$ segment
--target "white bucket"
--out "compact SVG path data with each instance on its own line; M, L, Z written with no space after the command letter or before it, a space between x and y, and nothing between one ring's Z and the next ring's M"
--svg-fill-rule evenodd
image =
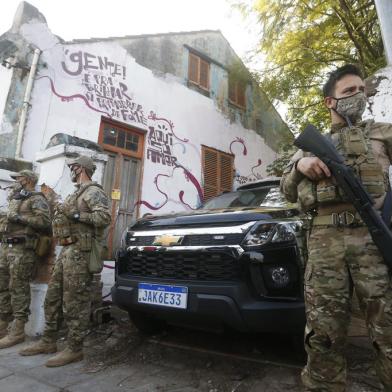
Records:
M45 324L44 309L44 302L47 290L48 285L44 283L44 284L33 283L30 285L31 289L31 295L30 314L28 322L26 325L25 330L26 334L33 337L42 334L44 329Z

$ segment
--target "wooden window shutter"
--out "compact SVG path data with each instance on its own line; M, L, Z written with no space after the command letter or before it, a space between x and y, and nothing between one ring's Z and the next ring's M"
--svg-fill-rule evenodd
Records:
M199 59L200 61L200 87L201 87L207 90L209 89L209 63L201 59Z
M220 193L226 191L232 191L233 181L233 156L224 153L220 153Z
M234 158L232 155L204 146L202 148L203 169L204 187L204 201L206 201L217 196L223 192L232 190L233 182L233 170Z
M199 58L196 56L190 53L189 55L189 59L188 76L189 81L193 82L197 84L199 83Z
M204 191L204 202L218 195L219 189L219 184L218 180L219 176L218 157L218 152L212 149L203 147L203 157Z

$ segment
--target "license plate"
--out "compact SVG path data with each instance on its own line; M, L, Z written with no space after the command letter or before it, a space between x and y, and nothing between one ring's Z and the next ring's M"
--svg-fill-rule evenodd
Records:
M139 283L138 288L138 302L141 303L177 308L186 309L187 305L188 288L183 286L176 286L156 284L143 283Z

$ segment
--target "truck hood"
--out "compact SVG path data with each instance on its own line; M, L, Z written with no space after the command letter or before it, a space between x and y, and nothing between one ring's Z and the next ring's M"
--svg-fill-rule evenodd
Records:
M212 227L227 226L228 224L239 225L245 222L265 220L286 219L291 218L298 215L298 211L294 209L276 208L252 208L246 207L241 209L205 210L198 210L191 212L176 214L172 214L153 217L147 217L136 222L131 228L133 230L154 230L160 228L204 227Z

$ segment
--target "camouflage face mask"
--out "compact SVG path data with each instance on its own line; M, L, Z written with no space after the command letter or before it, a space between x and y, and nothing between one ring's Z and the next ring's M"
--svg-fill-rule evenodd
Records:
M366 107L366 97L363 92L359 92L351 96L342 98L334 98L337 102L336 107L334 110L348 122L348 125L351 125L351 123L355 123L361 120L364 111Z

